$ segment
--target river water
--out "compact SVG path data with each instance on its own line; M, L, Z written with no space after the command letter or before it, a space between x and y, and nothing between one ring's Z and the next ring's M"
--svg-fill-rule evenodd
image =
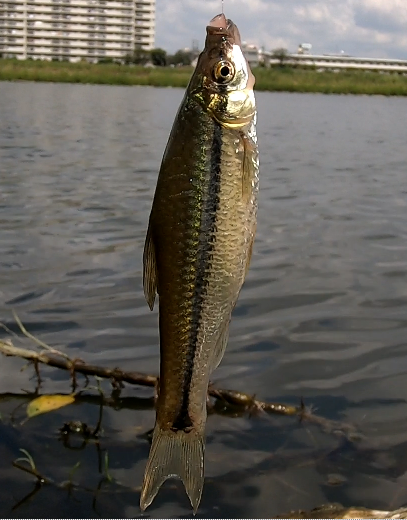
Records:
M319 416L332 422L317 423L261 414L215 413L208 418L206 482L198 517L268 517L329 502L388 509L407 504L407 177L405 143L406 100L397 98L258 93L258 133L261 161L261 185L257 235L251 267L234 314L226 356L212 379L220 387L255 394L258 399L298 405L301 399ZM18 83L0 83L0 320L17 331L10 309L15 309L28 330L47 343L92 364L156 374L158 368L158 332L156 311L150 313L141 288L142 247L161 158L182 91L175 89ZM104 407L100 442L78 436L63 442L58 431L68 421L82 421L94 429L99 417L98 399L25 420L25 408L36 385L32 369L16 358L0 358L0 515L6 517L139 517L139 491L149 446L145 434L155 422L150 389L125 387L121 407ZM192 515L181 485L170 480L145 515L149 517L176 517ZM70 393L69 375L48 367L42 371L42 393ZM32 455L38 471L53 482L37 490L34 478L12 466L22 447ZM88 394L98 395L94 379ZM13 340L26 348L31 343Z

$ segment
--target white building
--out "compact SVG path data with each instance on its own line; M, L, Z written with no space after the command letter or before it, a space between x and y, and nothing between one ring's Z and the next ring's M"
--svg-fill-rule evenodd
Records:
M94 62L104 58L110 58L120 60L134 51L136 46L148 50L154 48L155 32L155 0L0 0L0 54L7 57L42 59L62 59L72 61L83 59Z
M262 51L256 45L248 44L246 43L248 42L243 41L242 44L242 51L251 67L255 67L259 65L262 60Z

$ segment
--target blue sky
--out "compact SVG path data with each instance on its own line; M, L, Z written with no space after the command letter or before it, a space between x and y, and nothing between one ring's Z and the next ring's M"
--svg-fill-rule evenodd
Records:
M224 14L233 20L239 27L243 40L271 49L282 47L295 51L299 43L312 43L314 53L337 53L341 51L356 56L364 56L398 58L407 58L407 0L224 0ZM198 40L200 49L203 45L206 24L213 16L221 11L221 0L156 0L156 45L162 47L171 52L190 45L193 39Z

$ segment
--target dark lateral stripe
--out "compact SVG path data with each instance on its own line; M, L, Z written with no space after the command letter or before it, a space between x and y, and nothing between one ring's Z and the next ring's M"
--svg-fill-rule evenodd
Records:
M222 140L223 134L222 128L219 123L215 122L211 149L209 182L207 188L202 209L201 220L200 243L200 251L198 256L195 286L192 305L192 322L187 357L187 369L184 375L182 403L181 408L177 417L173 424L174 430L191 428L192 424L188 411L190 391L199 329L201 323L203 304L206 291L206 285L207 279L206 274L210 265L214 234L216 230L216 222L220 199L221 169Z

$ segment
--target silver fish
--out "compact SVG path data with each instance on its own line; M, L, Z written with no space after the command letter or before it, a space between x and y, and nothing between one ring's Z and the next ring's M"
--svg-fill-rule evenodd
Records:
M159 293L160 375L155 427L149 459L146 468L140 503L142 511L150 505L163 482L168 478L177 476L182 479L194 511L198 509L204 482L204 437L207 391L210 375L222 360L228 340L229 322L249 265L256 226L258 179L258 154L255 128L256 110L253 90L254 78L242 52L239 31L234 23L222 14L212 19L208 26L205 47L200 56L175 120L162 162L150 217L144 252L144 290L149 307L153 308L155 297Z

